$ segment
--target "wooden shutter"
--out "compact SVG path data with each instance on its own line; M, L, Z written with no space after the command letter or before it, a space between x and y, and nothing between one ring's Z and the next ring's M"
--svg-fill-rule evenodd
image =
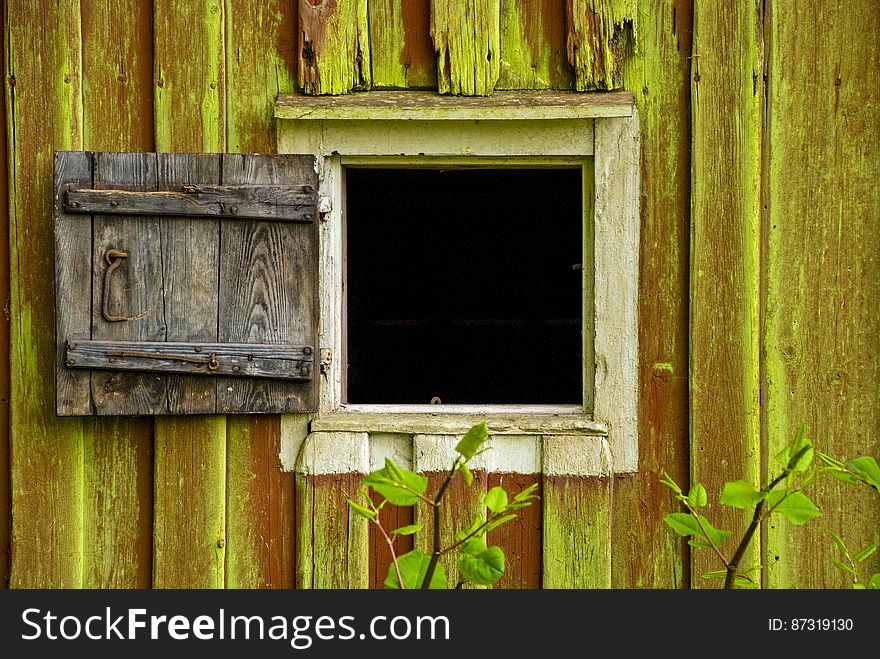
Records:
M136 415L226 413L270 413L315 410L317 405L316 349L317 311L316 174L311 156L57 152L55 163L57 410L58 415Z

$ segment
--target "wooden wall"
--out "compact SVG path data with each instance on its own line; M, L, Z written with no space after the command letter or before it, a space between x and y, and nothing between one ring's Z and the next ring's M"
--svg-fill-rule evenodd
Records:
M629 89L637 96L643 135L640 300L640 472L614 478L544 478L542 509L499 538L513 559L505 587L674 587L698 585L707 557L693 555L660 522L675 504L656 476L663 467L681 482L697 477L717 499L723 480L761 478L774 451L805 421L819 446L840 457L880 453L880 162L879 15L873 0L773 3L712 3L688 0L305 0L93 3L76 0L8 0L2 8L4 77L0 149L8 171L0 179L0 213L9 217L0 253L11 265L0 277L5 312L0 318L0 428L10 429L0 446L0 579L13 587L277 587L377 584L375 538L345 538L343 494L352 476L294 477L279 466L282 433L299 431L307 420L295 417L60 419L54 413L52 154L54 149L267 152L275 150L272 103L279 92L344 93L353 89L430 88L469 95L516 88ZM754 558L767 564L767 586L845 586L830 565L828 531L843 529L854 546L877 535L879 497L858 497L826 478L814 494L825 516L804 528L773 523L763 530ZM349 569L334 576L329 562L340 550ZM488 473L484 484L510 483L512 476Z

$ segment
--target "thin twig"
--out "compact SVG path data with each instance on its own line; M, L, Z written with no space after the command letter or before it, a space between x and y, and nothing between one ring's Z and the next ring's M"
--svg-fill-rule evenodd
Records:
M393 545L393 541L386 532L378 520L378 516L372 518L388 545L391 554L391 558L398 580L401 590L407 589L406 588L399 566L396 554Z
M433 550L420 589L429 589L437 565L439 561L441 548L440 545L440 521L439 508L440 502L454 475L459 466L461 458L456 458L453 463L452 467L441 485L433 502L429 502L433 507Z

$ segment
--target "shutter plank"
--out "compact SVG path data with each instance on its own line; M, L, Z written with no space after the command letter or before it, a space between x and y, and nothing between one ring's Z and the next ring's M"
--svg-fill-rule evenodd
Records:
M179 341L215 342L217 337L217 301L220 236L220 224L218 220L183 217L162 217L161 222L163 300L167 322L166 341ZM220 184L220 154L190 154L168 153L158 155L158 190L180 190L187 184ZM178 375L167 375L168 412L174 414L202 414L215 412L216 406L215 382Z
M90 374L72 371L64 366L66 341L91 338L91 329L89 320L91 302L88 295L81 292L90 290L92 225L90 219L71 221L60 202L67 185L91 185L92 177L91 153L66 151L56 153L55 160L55 280L56 322L56 411L61 416L91 414Z
M158 221L146 218L94 215L94 234L91 260L92 270L92 338L96 340L129 341L149 341L164 340L166 335L162 289L162 263ZM165 384L163 379L154 375L127 374L123 375L96 371L92 376L92 393L96 414L107 415L159 414L165 412ZM94 184L96 188L116 188L142 190L155 189L157 184L156 154L134 153L95 153L94 158ZM102 316L104 280L108 267L104 257L108 249L125 250L130 254L111 275L108 308L114 315L133 316L130 321L108 322ZM67 224L80 222L79 218L71 218Z
M218 338L220 342L313 345L316 335L315 227L307 224L234 220L221 220L221 231L224 246L220 257ZM217 383L217 409L222 412L250 411L265 412L287 412L317 408L316 386L267 381L220 378ZM223 180L225 184L307 185L316 190L317 178L311 156L278 156L227 154L223 156Z

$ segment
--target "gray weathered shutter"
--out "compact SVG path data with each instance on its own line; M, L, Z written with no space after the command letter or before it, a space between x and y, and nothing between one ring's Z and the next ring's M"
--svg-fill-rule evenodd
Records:
M58 415L126 415L283 412L317 409L316 349L317 295L316 175L312 156L57 152L55 163L57 410Z

